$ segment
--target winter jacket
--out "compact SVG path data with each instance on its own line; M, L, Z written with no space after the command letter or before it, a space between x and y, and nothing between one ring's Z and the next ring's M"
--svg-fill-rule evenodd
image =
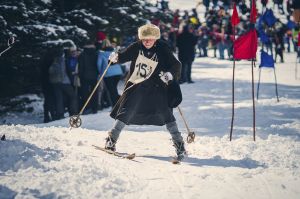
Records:
M97 66L97 53L95 47L86 47L82 53L80 55L78 60L79 68L79 75L81 80L82 78L82 81L87 80L92 80L90 81L97 80L98 75Z
M101 77L103 73L108 65L108 61L109 55L113 52L111 51L98 51L98 56L97 65L98 71L100 74ZM104 77L106 77L119 76L123 74L120 64L112 64L108 69Z
M197 43L198 37L189 32L187 28L185 28L183 32L179 35L177 39L178 55L180 61L183 62L190 62L194 60L195 54L195 46Z
M292 8L293 7L295 9L300 9L300 1L298 0L293 0Z
M70 84L71 82L66 70L66 65L64 56L59 56L61 57L56 57L51 65L50 64L49 71L49 79L51 83L57 83Z
M147 80L135 85L129 81L127 82L123 93L114 107L110 115L112 118L120 120L126 124L149 125L158 125L160 126L175 121L172 109L168 107L167 85L160 79L159 74L162 71L167 72L171 72L174 78L178 80L180 76L181 68L181 64L175 57L165 42L158 40L154 46L150 49L145 48L140 41L134 43L123 51L118 53L118 61L121 63L131 61L130 70L127 79L130 77L133 72L135 67L135 63L140 51L143 51L144 56L151 58L155 53L157 56L158 64L153 73Z

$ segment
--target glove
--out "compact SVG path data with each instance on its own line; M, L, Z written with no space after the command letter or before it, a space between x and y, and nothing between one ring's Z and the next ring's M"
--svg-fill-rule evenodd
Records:
M169 72L165 72L161 71L159 75L161 80L166 84L168 84L169 81L173 80L173 75Z
M109 57L108 59L113 63L114 63L118 62L118 53L114 52L112 52Z

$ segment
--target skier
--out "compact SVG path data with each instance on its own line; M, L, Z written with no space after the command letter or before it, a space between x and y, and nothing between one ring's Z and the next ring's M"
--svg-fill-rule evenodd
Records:
M116 143L123 128L127 125L133 124L136 125L155 125L159 126L166 125L167 130L170 132L176 151L178 161L182 160L186 154L183 139L178 129L173 112L172 107L168 105L167 86L173 80L178 80L180 76L181 64L175 57L166 43L160 40L160 28L152 24L146 24L138 28L138 36L139 40L133 43L123 51L116 53L114 52L109 55L109 61L121 63L131 61L130 69L123 94L114 107L110 115L116 121L113 127L108 133L106 140L105 148L112 151L116 151Z

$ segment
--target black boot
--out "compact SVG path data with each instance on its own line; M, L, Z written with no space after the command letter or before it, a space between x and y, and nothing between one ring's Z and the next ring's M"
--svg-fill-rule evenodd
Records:
M174 145L173 145L175 148L177 156L177 160L181 161L187 154L186 149L185 151L184 143L183 141L179 142L177 142L173 141Z
M105 149L111 150L112 151L116 151L116 140L115 140L110 136L109 135L106 139Z

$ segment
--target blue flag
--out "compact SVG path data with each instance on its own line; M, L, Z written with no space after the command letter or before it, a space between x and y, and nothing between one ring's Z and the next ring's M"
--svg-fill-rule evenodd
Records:
M277 20L273 13L274 12L270 9L267 9L264 14L263 17L265 23L270 27L271 27L275 24Z
M288 19L287 27L290 31L291 30L295 28L296 26L296 25L293 21L289 20Z
M262 43L266 44L270 43L270 39L269 38L263 30L259 30L259 36Z
M258 20L256 26L257 24L257 30L259 31L263 30L263 19L264 21L263 16L260 16Z
M275 67L274 64L274 60L272 55L270 55L266 52L262 50L261 51L261 62L259 66L260 67Z

